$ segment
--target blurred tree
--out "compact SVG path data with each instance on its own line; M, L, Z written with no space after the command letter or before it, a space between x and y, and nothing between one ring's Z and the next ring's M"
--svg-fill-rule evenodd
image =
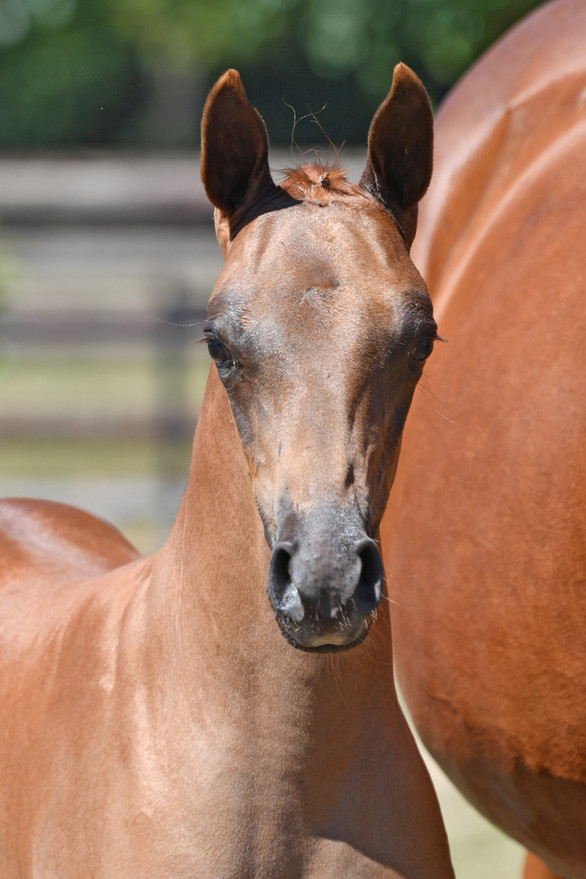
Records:
M389 86L394 64L403 59L419 73L435 103L480 53L514 22L539 4L539 0L122 0L1 0L0 11L0 115L0 145L94 143L196 144L197 124L205 91L213 78L226 66L238 66L246 79L247 91L267 119L273 142L288 142L291 130L291 118L282 101L295 101L301 116L328 101L336 111L319 118L331 138L363 141L369 118ZM310 136L298 132L298 140L315 140L315 129Z
M0 144L4 147L40 145L56 146L101 144L119 138L128 117L140 103L144 91L142 70L134 50L120 39L98 12L99 2L91 0L0 0Z

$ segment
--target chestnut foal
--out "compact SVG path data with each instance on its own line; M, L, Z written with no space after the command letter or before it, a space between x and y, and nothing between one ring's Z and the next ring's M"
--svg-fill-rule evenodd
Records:
M279 188L270 176L265 125L246 97L237 72L227 72L208 97L203 120L202 174L226 262L211 297L205 335L213 362L195 438L189 482L169 539L158 555L143 559L115 530L81 511L51 503L11 500L0 506L2 670L0 712L0 874L3 879L104 877L218 879L370 879L446 879L453 876L443 824L429 778L398 705L393 681L390 624L386 603L374 624L384 576L375 539L396 467L403 424L436 331L426 287L409 258L418 202L430 181L433 119L423 86L407 67L398 65L390 93L371 123L367 164L360 186L351 185L335 167L307 166L293 171Z

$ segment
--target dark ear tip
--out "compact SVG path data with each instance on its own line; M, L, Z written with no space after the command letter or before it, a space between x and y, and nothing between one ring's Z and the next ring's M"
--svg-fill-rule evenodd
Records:
M242 96L245 95L244 90L239 72L235 69L228 69L216 82L211 91L208 97L208 103L211 98L216 98L221 91L230 91L235 92Z
M427 97L427 93L423 84L419 78L409 66L400 61L394 68L391 90L393 92L401 88L410 89L414 88L423 93Z
M408 78L414 77L415 75L411 68L403 62L399 62L394 66L393 76L393 80L397 79Z
M231 68L226 71L220 78L217 84L223 84L221 85L238 89L242 89L242 83L241 78L239 72L235 69Z

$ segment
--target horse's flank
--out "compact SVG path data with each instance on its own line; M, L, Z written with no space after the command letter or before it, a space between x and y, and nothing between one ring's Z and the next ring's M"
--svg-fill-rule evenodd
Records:
M424 741L455 782L484 814L532 851L525 877L586 877L585 535L586 463L584 437L584 291L586 259L586 129L583 110L586 91L586 6L579 0L564 0L543 7L490 51L452 94L439 116L435 182L422 211L416 258L433 290L436 314L450 343L450 355L432 360L427 396L418 395L407 430L405 448L383 535L396 608L392 620L400 681ZM439 418L437 400L449 419Z

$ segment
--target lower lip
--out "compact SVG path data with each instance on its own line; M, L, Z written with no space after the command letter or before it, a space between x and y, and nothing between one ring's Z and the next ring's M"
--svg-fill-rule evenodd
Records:
M289 643L298 650L310 653L337 653L346 651L359 645L366 637L370 629L370 621L365 620L358 635L350 641L343 640L343 633L339 633L335 636L318 636L311 644L305 644L301 642L291 633L284 627L280 625L281 632ZM332 641L332 637L337 640Z

